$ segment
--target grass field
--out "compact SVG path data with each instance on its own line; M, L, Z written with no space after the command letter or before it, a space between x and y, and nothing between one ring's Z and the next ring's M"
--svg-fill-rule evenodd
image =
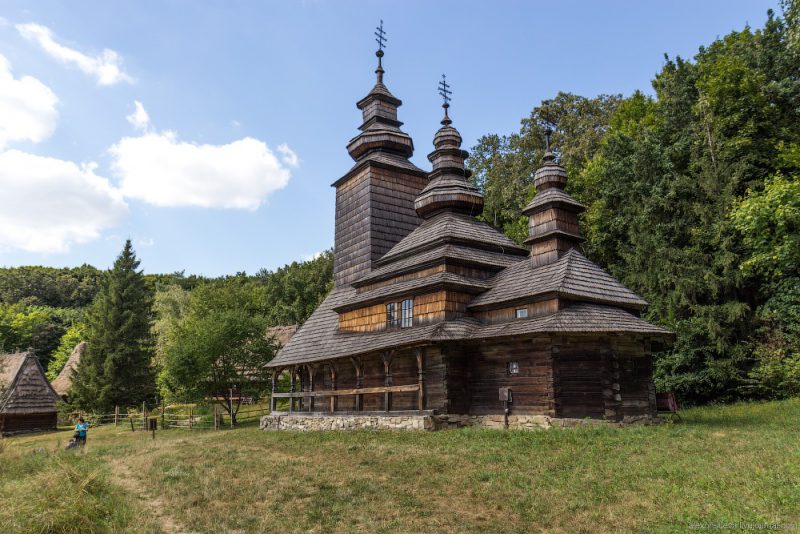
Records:
M463 430L422 433L355 432L329 433L276 433L249 428L219 431L160 431L154 442L147 433L111 428L94 429L84 452L63 451L69 432L0 440L0 523L10 532L444 532L664 532L703 531L737 522L800 529L800 399L788 401L685 410L683 423L651 427L554 429L534 432Z

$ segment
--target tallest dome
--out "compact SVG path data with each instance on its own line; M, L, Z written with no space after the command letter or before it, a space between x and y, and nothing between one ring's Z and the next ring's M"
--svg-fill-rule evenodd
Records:
M375 55L378 57L378 66L375 72L377 77L375 85L365 98L357 102L357 107L362 111L363 122L359 129L361 133L351 140L347 146L348 152L354 160L358 161L370 153L377 151L387 152L400 155L406 158L412 157L414 148L412 140L409 135L400 130L401 123L397 117L397 108L402 105L402 101L394 96L384 84L383 80L385 72L382 66L382 59L384 55L382 43Z

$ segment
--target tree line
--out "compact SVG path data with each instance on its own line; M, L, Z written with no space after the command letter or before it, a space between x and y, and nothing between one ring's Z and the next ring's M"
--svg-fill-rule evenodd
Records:
M479 140L469 162L486 201L483 218L520 242L528 231L520 210L533 197L532 176L544 151L543 132L549 126L555 130L553 141L569 174L568 191L588 207L580 224L585 235L584 253L650 302L646 318L677 332L675 347L656 356L656 378L659 389L677 391L685 401L700 403L715 400L783 397L800 393L800 39L798 2L783 2L781 17L770 11L764 28L737 30L699 49L693 60L667 57L652 83L653 94L581 96L563 92L535 107L517 132L509 135L487 134Z
M191 401L230 391L233 384L242 395L261 393L269 376L264 365L279 347L265 332L272 326L303 323L332 287L333 252L327 251L311 261L290 264L275 271L262 270L252 276L245 273L216 278L187 276L183 273L143 275L130 240L107 272L86 265L73 269L26 267L0 269L0 351L33 350L53 380L61 371L74 347L81 341L87 341L87 348L73 377L69 399L76 407L106 413L115 406L133 406L158 400Z

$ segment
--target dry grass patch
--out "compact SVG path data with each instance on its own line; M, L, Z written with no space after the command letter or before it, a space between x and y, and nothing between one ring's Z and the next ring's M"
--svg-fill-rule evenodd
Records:
M365 532L527 532L538 530L553 532L684 531L692 525L713 522L736 522L789 524L800 523L800 428L790 422L800 420L800 400L782 402L714 407L686 411L683 424L618 429L597 427L531 432L472 430L425 433L359 432L305 433L267 432L252 429L214 432L162 431L154 442L147 434L111 429L94 431L86 455L102 473L105 462L123 463L136 482L163 505L162 515L195 532ZM17 450L36 448L42 437L15 444Z

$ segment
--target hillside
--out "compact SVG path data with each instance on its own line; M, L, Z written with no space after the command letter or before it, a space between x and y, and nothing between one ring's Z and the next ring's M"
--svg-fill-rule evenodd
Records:
M93 430L85 452L63 452L68 432L1 441L0 521L13 531L70 532L84 531L167 532L367 531L526 532L542 529L554 532L588 532L709 530L712 524L746 522L752 525L796 525L800 520L800 429L786 422L800 420L800 399L786 401L699 408L684 411L682 423L646 427L569 429L526 432L461 430L432 433L351 432L343 433L294 433L261 431L254 428L222 431L161 431L155 437L111 427Z

